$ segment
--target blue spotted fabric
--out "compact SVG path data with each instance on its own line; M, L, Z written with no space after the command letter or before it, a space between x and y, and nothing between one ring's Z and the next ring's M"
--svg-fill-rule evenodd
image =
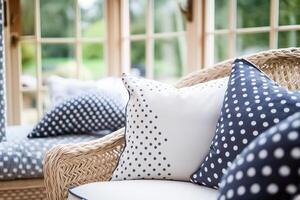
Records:
M218 200L236 199L240 200L261 199L295 200L300 198L300 192L299 188L300 180L300 113L298 112L279 123L260 135L247 146L228 169L226 174L222 179L220 186Z
M119 99L114 98L114 96L101 90L96 90L91 92L67 99L50 110L44 116L28 136L30 138L36 138L72 134L77 134L96 133L104 130L115 131L125 126L125 103Z
M84 142L93 140L98 139L109 133L108 131L102 131L96 134L73 134L61 136L46 138L35 138L31 139L27 138L27 134L31 131L32 127L28 126L13 126L11 127L7 127L7 140L0 143L0 186L2 181L17 179L35 178L39 178L43 177L43 163L44 157L46 152L56 145L61 144L66 144Z
M227 168L231 166L232 162L250 142L256 138L260 134L290 115L300 111L300 93L290 91L271 80L268 76L258 69L255 65L244 59L236 59L233 64L227 90L225 95L221 112L216 128L215 135L212 141L209 152L199 169L195 173L191 175L192 182L214 188L218 188L220 180L227 170Z

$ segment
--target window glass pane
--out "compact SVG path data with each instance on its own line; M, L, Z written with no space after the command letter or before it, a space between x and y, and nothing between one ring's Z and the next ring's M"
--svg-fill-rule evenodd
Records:
M226 35L215 35L214 46L214 62L216 63L227 59L228 57L228 36Z
M48 112L50 108L51 110L51 102L49 94L48 88L44 88L44 90L42 92L42 98L41 96L42 100L42 103L43 113L47 112L47 110Z
M130 29L131 34L144 34L146 29L145 27L146 21L146 2L148 1L142 0L130 0Z
M145 76L145 41L132 41L131 44L131 73L141 76Z
M270 0L237 0L237 26L238 28L249 27L254 27L269 26L270 22Z
M22 103L22 109L21 116L22 124L29 124L31 125L37 123L38 119L37 102L37 96L35 92L23 92L22 95L23 102Z
M269 33L258 33L254 34L243 34L237 35L237 56L245 55L261 51L269 49Z
M228 20L229 16L228 14L229 9L228 4L229 6L229 1L227 0L215 0L215 29L224 29L228 28Z
M156 79L168 81L172 82L182 76L183 68L186 59L185 38L183 37L176 37L178 38L160 39L155 40L155 51L154 74L154 78Z
M172 32L181 31L185 30L185 20L179 9L177 2L178 1L170 0L154 0L154 23L155 31L156 33L163 32Z
M41 28L41 36L44 37L67 37L74 36L75 34L75 1L71 0L61 0L57 1L49 0L40 0L40 4Z
M300 31L288 31L286 32L279 32L278 35L278 47L280 48L295 47L299 47L300 45Z
M300 0L280 0L279 18L279 24L282 25L291 25L300 24Z
M21 29L22 35L34 35L34 29L35 5L34 0L21 0Z
M81 26L82 36L85 37L104 37L105 30L104 11L104 0L79 0L79 4L81 11Z
M42 66L43 80L43 84L47 84L47 78L52 75L56 75L58 76L70 78L72 77L76 77L77 72L76 61L75 63L74 52L74 47L73 45L65 44L42 44Z
M31 88L36 88L37 84L36 73L36 48L34 43L21 43L21 66L22 72L21 81L22 87Z
M104 53L103 44L91 43L85 43L83 44L82 45L82 55L83 57L82 62L82 66L80 70L80 78L88 80L93 79L98 79L104 76L106 71L104 57Z

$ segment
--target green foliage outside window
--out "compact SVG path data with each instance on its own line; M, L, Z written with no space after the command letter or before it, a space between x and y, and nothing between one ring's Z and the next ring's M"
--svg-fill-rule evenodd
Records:
M62 0L58 1L40 0L41 9L41 37L75 37L75 5L73 0ZM185 41L177 37L172 39L156 39L154 42L154 73L155 77L160 78L171 76L177 77L182 75L182 66L185 61L184 50ZM237 0L237 28L257 27L270 25L270 0ZM185 30L185 26L177 7L176 1L172 0L154 0L153 24L155 33L169 32L173 32ZM73 64L75 65L75 44L68 45L49 45L42 48L43 62L45 73L49 72L54 73L60 69ZM105 23L103 15L104 6L103 1L98 0L94 0L90 7L86 8L82 8L81 24L82 28L81 33L82 37L96 37L103 38L105 34ZM96 79L102 76L105 70L104 57L104 49L103 45L92 43L82 43L82 60L83 78L90 79ZM254 34L238 34L236 40L236 54L239 55L255 52L269 48L269 33L258 33ZM279 10L279 25L290 25L300 24L300 0L280 0ZM144 1L136 0L131 0L131 34L145 34L145 18L146 9ZM22 29L23 35L34 35L34 0L21 0L22 10ZM31 74L35 73L35 46L30 43L23 43L21 46L23 73ZM228 28L229 4L227 0L215 0L215 29L224 29ZM133 67L143 68L145 64L145 41L132 42L131 55L131 60ZM278 47L300 46L300 31L283 31L278 33ZM219 35L215 37L215 62L223 60L228 57L228 35Z

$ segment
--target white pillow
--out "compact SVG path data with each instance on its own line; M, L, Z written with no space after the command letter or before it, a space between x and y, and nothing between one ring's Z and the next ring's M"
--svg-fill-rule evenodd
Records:
M47 79L49 90L49 94L51 102L51 108L71 97L82 95L86 93L92 92L96 90L103 90L113 95L117 98L122 102L126 102L128 99L128 94L121 81L120 78L110 77L106 78L96 81L88 80L90 81L77 80L79 79L64 78L57 76L52 76Z
M228 78L220 79L184 88L178 89L172 86L155 81L135 78L128 76L123 76L122 80L129 93L130 98L126 110L126 129L125 133L126 145L115 170L112 176L112 180L116 180L137 179L141 178L150 179L171 179L188 181L192 173L197 169L207 153L213 136L227 86Z

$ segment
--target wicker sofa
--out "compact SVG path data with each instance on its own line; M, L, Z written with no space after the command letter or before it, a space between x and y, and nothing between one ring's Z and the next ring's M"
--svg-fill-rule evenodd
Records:
M46 190L48 199L55 200L66 199L68 194L68 188L88 183L99 181L107 181L110 177L115 167L124 144L124 128L103 138L94 141L67 145L59 145L51 149L46 155L44 162L44 173ZM292 90L300 90L300 48L289 48L283 49L267 51L244 57L257 65L274 80L284 86ZM215 79L221 78L229 75L233 59L218 64L211 68L206 69L190 74L177 83L176 87L180 88Z

